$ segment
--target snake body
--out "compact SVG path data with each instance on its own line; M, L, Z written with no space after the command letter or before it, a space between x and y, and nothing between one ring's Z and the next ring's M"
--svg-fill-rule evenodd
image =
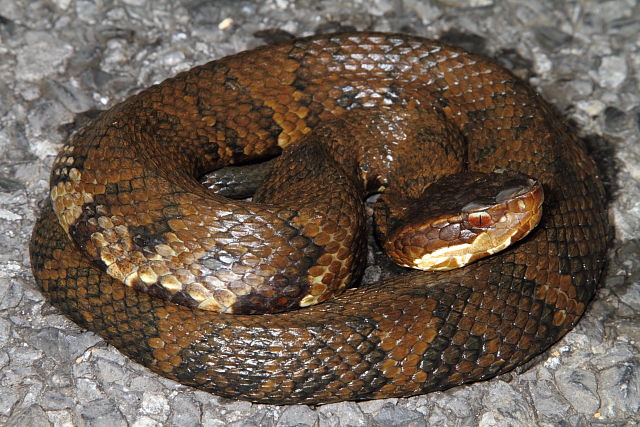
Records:
M575 325L594 293L604 265L607 242L607 222L603 188L591 159L560 117L528 86L492 61L428 39L399 34L355 33L316 36L256 49L205 64L145 90L100 115L66 144L53 167L51 196L34 229L30 250L34 276L49 301L83 327L96 332L126 355L163 376L223 396L265 403L322 403L415 395L488 378L508 371L545 350ZM243 307L243 290L233 297L196 284L208 265L225 262L201 249L208 245L228 255L243 253L287 283L307 283L303 289L288 287L280 306L299 304L302 293L321 299L313 289L343 285L353 279L339 264L324 263L324 272L340 283L320 286L309 271L323 265L318 249L340 234L338 221L310 231L298 222L311 215L286 206L278 210L227 200L207 193L193 177L217 167L270 157L326 122L336 122L352 113L359 117L353 137L367 129L403 135L412 133L388 115L367 123L368 110L401 111L412 122L422 108L443 119L417 134L454 134L452 143L436 138L419 152L409 144L393 146L393 158L421 158L428 164L415 174L426 182L461 168L486 172L506 168L536 177L545 188L544 214L540 226L513 248L458 270L434 273L414 272L348 291L320 304L280 314L234 315L201 310L228 297ZM270 243L296 262L291 269L279 271L280 255L260 252ZM321 181L311 165L297 181L303 189ZM354 237L350 254L341 246L333 251L355 262L363 256ZM348 140L336 138L330 151L339 158L352 149ZM250 238L253 226L273 242L256 242ZM368 171L388 164L382 150L378 163L366 163ZM408 173L398 172L399 187L409 185ZM243 277L236 257L233 280ZM372 142L363 151L378 153ZM252 298L261 304L269 297Z

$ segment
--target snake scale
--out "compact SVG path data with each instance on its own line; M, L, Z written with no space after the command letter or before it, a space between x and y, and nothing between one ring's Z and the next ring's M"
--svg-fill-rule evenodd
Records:
M82 327L95 332L132 359L165 377L226 397L273 404L320 403L418 395L492 377L522 364L554 343L576 324L594 293L605 263L608 228L603 188L591 159L565 123L532 89L493 61L417 36L377 33L318 35L255 49L199 66L137 94L101 114L66 144L53 165L51 196L34 229L30 250L35 278L48 300ZM280 166L302 172L301 178L281 177L294 183L293 197L281 196L284 207L223 199L206 191L195 178L212 169L273 156L326 122L335 123L319 133L331 140L330 149L316 148L301 152L310 159L323 149L338 159L350 151L374 153L364 168L392 167L391 158L421 158L428 165L413 172L396 171L399 188L419 179L426 186L437 177L462 169L489 172L503 167L536 177L545 189L544 213L540 225L510 249L457 270L442 272L414 271L367 286L352 288L323 303L283 313L259 315L212 313L207 305L244 307L249 301L288 306L304 293L314 299L339 276L341 285L358 277L333 261L323 262L322 247L356 263L364 255L359 243L353 243L354 255L331 239L345 238L341 220L304 228L313 211L292 208L289 199L305 199L314 208L341 210L351 202L339 195L337 209L306 194L308 187L325 191L350 180L337 171L328 184L311 165ZM246 286L285 282L283 298L256 297ZM380 149L361 133L378 131L381 140L400 139ZM416 135L427 138L421 152L404 140ZM226 280L236 287L234 296L215 287ZM429 111L428 126L414 125L423 111ZM387 186L386 196L394 185L371 178L370 186ZM207 282L197 277L217 268L221 271ZM314 282L312 271L322 270L328 279ZM246 273L249 263L270 274ZM331 129L345 129L349 138L334 136ZM293 261L293 267L280 267L283 257ZM308 287L296 289L297 278ZM356 139L367 140L357 149ZM202 247L219 251L213 256Z

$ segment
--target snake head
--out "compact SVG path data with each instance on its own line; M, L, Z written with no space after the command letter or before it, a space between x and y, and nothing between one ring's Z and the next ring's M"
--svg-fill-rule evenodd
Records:
M489 173L459 173L445 177L429 186L418 199L408 202L406 208L395 210L403 212L403 217L395 219L383 244L388 255L399 265L422 270L447 270L462 267L476 260L501 251L530 233L540 221L544 197L542 185L535 179L513 171Z

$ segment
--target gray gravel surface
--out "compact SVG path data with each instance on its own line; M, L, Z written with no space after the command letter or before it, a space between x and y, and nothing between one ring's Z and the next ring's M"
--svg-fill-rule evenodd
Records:
M0 0L0 281L0 424L15 426L78 425L112 426L201 425L425 426L638 425L640 418L639 318L640 304L640 140L640 7L635 0L570 0L566 1L492 0L356 0L175 1L163 0ZM84 110L106 108L142 88L197 64L264 43L254 35L260 30L281 30L270 36L304 35L350 28L399 31L438 37L499 59L533 85L575 123L599 161L611 195L610 215L616 231L605 281L581 323L528 370L502 378L419 397L326 405L321 407L256 405L222 399L161 378L125 358L95 335L79 329L43 300L30 273L27 245L39 202L48 191L48 172L55 153L68 132L66 125Z

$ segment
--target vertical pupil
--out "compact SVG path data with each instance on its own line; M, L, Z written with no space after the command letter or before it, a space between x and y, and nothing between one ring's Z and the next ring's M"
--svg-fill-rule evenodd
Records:
M490 215L485 212L477 212L469 215L469 222L471 226L483 228L489 226L491 223L491 219Z

